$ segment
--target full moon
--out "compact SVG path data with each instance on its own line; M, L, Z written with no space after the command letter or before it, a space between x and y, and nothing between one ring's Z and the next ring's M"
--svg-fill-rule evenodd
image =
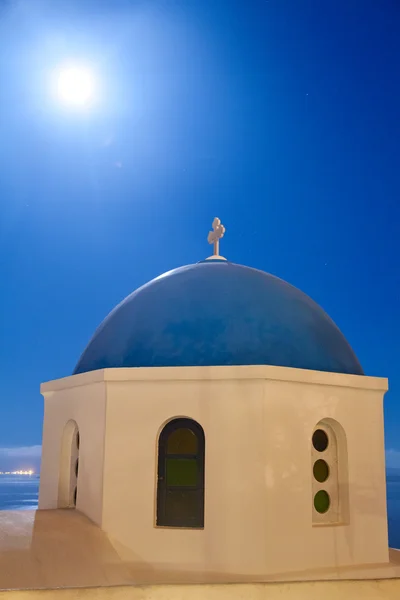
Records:
M81 67L67 67L60 70L57 79L57 92L60 99L66 104L78 106L86 106L92 101L95 89L95 83L93 75L88 69Z

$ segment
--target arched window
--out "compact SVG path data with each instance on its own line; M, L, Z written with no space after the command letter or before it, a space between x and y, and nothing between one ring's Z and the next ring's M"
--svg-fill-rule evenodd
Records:
M340 524L346 522L348 518L348 486L347 463L347 447L345 433L339 423L331 419L324 419L318 423L313 432L311 453L312 463L313 523L318 524Z
M59 482L58 508L74 508L77 502L78 490L79 458L80 435L78 427L75 421L71 420L66 425L63 432L60 461Z
M204 526L204 466L205 446L204 431L198 423L190 419L179 418L168 423L162 431L159 438L158 451L157 506L157 517L156 522L158 526L183 527L200 528Z

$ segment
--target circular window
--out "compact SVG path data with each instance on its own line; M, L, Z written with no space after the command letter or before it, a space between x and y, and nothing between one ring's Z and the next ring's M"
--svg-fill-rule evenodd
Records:
M330 498L328 493L324 490L319 490L314 497L314 506L317 512L322 514L327 512L330 506Z
M329 475L329 466L324 460L320 459L314 463L313 469L313 473L314 477L317 481L321 483L326 481L328 479Z
M329 441L328 437L325 431L321 429L317 429L314 433L312 437L312 442L314 447L318 452L322 452L326 450L328 446L329 442Z

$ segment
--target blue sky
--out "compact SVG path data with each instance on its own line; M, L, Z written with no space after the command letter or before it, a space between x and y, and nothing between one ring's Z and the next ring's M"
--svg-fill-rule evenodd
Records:
M111 309L132 290L166 270L205 258L210 251L205 240L213 217L219 215L228 229L221 249L230 260L264 269L299 287L323 306L348 338L368 375L389 376L390 390L385 399L386 443L391 461L399 465L400 379L398 364L400 345L399 304L400 207L399 152L400 60L400 6L396 1L354 0L278 0L243 2L238 0L56 1L0 1L0 129L1 133L0 222L0 358L2 386L0 440L3 449L39 446L43 414L39 382L69 375L95 328ZM53 93L53 72L68 61L92 67L98 79L98 95L92 109L80 111L61 104Z

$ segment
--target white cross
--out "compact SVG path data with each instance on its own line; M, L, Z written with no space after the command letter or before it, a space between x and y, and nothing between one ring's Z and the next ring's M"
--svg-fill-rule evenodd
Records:
M224 235L225 231L225 227L221 223L220 219L216 217L212 224L213 231L210 231L208 235L208 243L214 245L214 256L219 256L219 241Z

